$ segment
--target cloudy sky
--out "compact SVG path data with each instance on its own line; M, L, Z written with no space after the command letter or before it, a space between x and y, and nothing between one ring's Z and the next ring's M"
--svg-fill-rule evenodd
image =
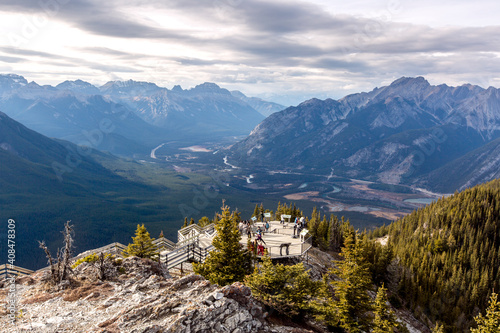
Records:
M428 0L413 1L405 0L258 0L1 0L0 5L0 73L16 73L40 84L56 84L65 80L83 79L97 85L113 80L128 80L149 81L168 88L178 84L187 89L208 80L230 90L237 89L250 96L258 96L290 105L311 97L334 98L388 84L401 76L424 76L433 84L459 85L465 83L500 87L500 0L443 0L439 2Z

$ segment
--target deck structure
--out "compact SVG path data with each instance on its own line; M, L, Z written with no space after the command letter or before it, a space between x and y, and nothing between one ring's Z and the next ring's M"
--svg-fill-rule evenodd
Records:
M162 237L153 241L158 246L160 253L160 261L166 265L167 269L171 269L186 262L203 262L211 251L214 249L212 242L217 233L213 224L203 227L193 224L178 231L178 242L176 243ZM265 244L263 244L268 255L273 259L296 257L300 257L306 254L312 246L311 237L307 235L299 236L294 236L293 223L287 223L281 224L280 221L269 221L270 227L267 232L264 232L262 237ZM123 250L127 247L123 244L117 242L95 249L86 251L75 256L73 260L79 259L94 253L108 253L119 257L123 257ZM27 275L34 272L20 267L7 265L0 265L0 279L5 278L8 274ZM265 231L265 223L259 222L255 222L252 228L252 233L251 242L255 241L255 232L259 226ZM247 234L243 234L241 240L241 244L246 248L248 241ZM37 271L42 271L49 268L45 267Z
M264 246L271 259L275 259L289 257L299 257L307 253L307 252L312 246L311 237L306 235L307 236L294 235L293 223L286 223L282 224L278 221L271 221L270 223L269 231L262 234L262 238L265 243ZM257 227L260 226L262 230L265 230L265 223L260 222L256 222L252 230L254 234ZM241 243L246 246L248 237L244 234L242 237ZM254 241L256 237L252 237L251 240Z

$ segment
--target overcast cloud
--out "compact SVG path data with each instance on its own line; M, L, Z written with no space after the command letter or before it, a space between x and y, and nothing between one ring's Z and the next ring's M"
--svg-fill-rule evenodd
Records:
M0 3L0 72L20 74L41 84L56 84L65 80L83 79L97 85L113 80L129 80L150 81L169 88L179 83L186 89L209 80L227 89L238 89L250 96L258 96L288 104L296 104L308 97L339 98L349 93L370 90L374 87L384 85L402 76L424 76L433 84L459 85L465 83L500 86L500 26L495 23L500 10L500 3L496 1L444 1L437 5L427 0L416 2L398 0L376 1L353 1L348 4L339 1L225 0L200 1L196 0L109 0L104 2L95 0L5 0Z

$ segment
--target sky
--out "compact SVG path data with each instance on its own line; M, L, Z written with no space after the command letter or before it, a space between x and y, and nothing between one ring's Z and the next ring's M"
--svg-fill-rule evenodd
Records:
M205 82L213 82L224 88L288 105L295 105L311 97L337 99L349 94L384 86L403 76L423 76L432 84L460 85L464 83L500 87L500 0L443 0L439 2L427 0L414 1L404 0L286 0L20 0L1 0L0 5L0 73L22 74L28 81L54 85L67 80L81 79L98 86L113 80L132 80L153 82L167 89L179 84L186 89Z

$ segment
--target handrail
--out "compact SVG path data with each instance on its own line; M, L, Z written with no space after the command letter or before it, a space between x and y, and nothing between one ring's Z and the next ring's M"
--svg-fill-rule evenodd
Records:
M7 264L4 264L0 265L0 280L1 280L8 277L13 275L18 276L23 276L30 275L35 272L34 271L21 267L13 265Z
M301 255L302 255L308 251L312 248L312 237L310 234L301 244Z
M81 253L70 259L74 260L78 260L76 259L82 258L94 253L100 253L100 252L113 254L121 256L122 252L128 247L118 242L115 242L101 247L100 248L88 250Z
M212 223L204 227L200 227L199 225L195 224L193 224L179 230L178 231L178 235L179 241L183 241L186 236L194 230L197 234L201 234L205 233L210 232L212 233L215 229L215 225L216 224Z
M157 245L159 247L164 246L172 249L176 247L176 243L175 243L168 239L164 237L160 237L162 238L155 239L153 242L153 244Z
M200 247L198 242L193 242L195 243L190 243L170 252L167 253L159 259L164 262L169 270L170 269L184 262L191 260L197 260L196 256L199 257L197 261L202 262L205 260L209 252L215 248L211 245L205 248Z

